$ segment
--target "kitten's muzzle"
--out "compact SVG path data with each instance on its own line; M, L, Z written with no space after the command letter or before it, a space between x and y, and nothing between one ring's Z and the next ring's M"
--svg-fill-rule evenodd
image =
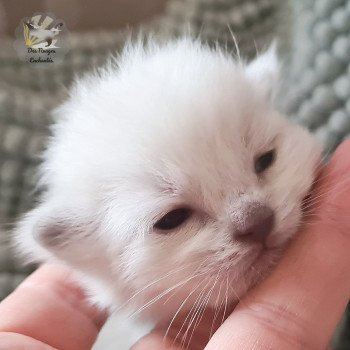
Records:
M234 239L242 242L249 243L260 243L264 245L269 235L272 231L274 227L275 219L275 215L273 210L269 207L265 205L258 205L251 208L247 214L243 227L239 230L234 233Z

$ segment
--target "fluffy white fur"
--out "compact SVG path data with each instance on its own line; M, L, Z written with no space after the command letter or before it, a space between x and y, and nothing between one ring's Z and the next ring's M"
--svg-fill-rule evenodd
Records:
M93 301L102 307L113 308L125 303L130 311L169 320L188 296L182 310L189 309L202 290L213 291L207 302L211 305L227 297L221 290L228 290L228 302L233 302L267 272L280 256L285 245L295 232L301 217L301 202L311 188L320 159L320 150L307 131L289 122L274 109L272 101L278 76L278 63L272 49L249 64L238 62L225 53L188 39L183 39L163 45L151 44L144 48L141 44L128 46L117 62L105 70L87 77L76 83L69 98L55 113L57 120L42 163L42 184L45 190L39 205L25 217L18 226L16 240L20 250L36 261L59 261L74 268L90 293ZM233 234L251 202L264 203L275 210L276 222L268 241L268 249L263 251L260 246L236 241ZM194 214L182 225L166 234L152 228L155 222L172 209L184 206L192 208ZM276 161L259 177L254 170L254 158L272 148L276 149Z

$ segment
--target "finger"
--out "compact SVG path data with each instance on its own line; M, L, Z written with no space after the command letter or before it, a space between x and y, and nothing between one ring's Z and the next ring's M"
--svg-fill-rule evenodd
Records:
M104 313L95 309L87 302L83 291L74 282L71 272L62 267L46 265L40 268L30 276L9 296L0 303L0 332L8 332L21 334L35 339L60 350L77 349L86 349L91 348L105 319Z
M317 209L320 214L313 225L305 228L293 243L283 259L271 276L250 293L216 333L205 349L285 349L325 349L345 309L350 293L349 267L350 263L350 218L349 213L350 203L350 140L339 147L326 169L326 173L321 182L322 189L331 190ZM344 182L347 177L349 181Z
M132 350L146 350L150 349L155 350L179 350L182 348L181 347L175 344L170 340L165 340L164 337L164 333L162 332L156 331L152 331L152 332L148 334L137 342L131 349Z
M18 333L0 332L0 350L57 350L48 345L41 342L37 340Z

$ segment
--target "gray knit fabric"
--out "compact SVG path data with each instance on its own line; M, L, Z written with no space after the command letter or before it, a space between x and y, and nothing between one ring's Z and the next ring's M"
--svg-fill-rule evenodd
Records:
M310 128L324 145L327 150L333 150L335 146L349 134L350 130L350 0L296 0L294 4L294 17L295 25L293 30L290 60L286 77L288 84L284 107L288 114L302 124Z
M350 0L295 0L290 2L274 0L170 0L165 11L159 18L143 25L143 30L166 38L186 34L197 36L210 43L218 43L235 52L230 30L234 33L240 47L241 55L252 57L256 52L266 48L273 38L279 37L281 52L285 65L283 72L284 82L280 96L281 108L292 118L311 129L328 150L332 150L350 133ZM74 76L80 76L86 71L104 63L110 54L120 51L125 41L131 34L127 31L71 34L71 48L61 65L52 65L46 69L39 69L20 61L12 48L13 38L0 42L0 300L28 273L16 263L9 249L8 229L19 215L34 205L36 196L35 187L35 170L39 160L38 155L42 149L48 133L48 126L51 122L50 111L64 99Z

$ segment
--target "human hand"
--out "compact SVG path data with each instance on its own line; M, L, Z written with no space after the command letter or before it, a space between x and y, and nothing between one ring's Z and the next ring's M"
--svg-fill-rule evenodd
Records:
M212 315L209 309L199 326L199 330L192 339L189 349L225 350L230 349L250 350L255 349L287 350L306 349L326 349L348 301L350 293L350 160L350 141L346 141L339 147L317 183L314 196L315 212L296 238L277 267L269 277L245 296L231 314L208 342L208 337L211 325ZM142 339L134 346L133 350L181 349L174 343L172 334L178 336L182 323L180 316L172 327L174 331L164 340L166 326L159 325L148 335Z
M103 312L97 310L89 305L82 290L74 282L70 271L62 267L47 265L40 268L25 280L13 293L0 303L0 350L51 350L55 349L64 350L85 350L91 348L106 317Z

